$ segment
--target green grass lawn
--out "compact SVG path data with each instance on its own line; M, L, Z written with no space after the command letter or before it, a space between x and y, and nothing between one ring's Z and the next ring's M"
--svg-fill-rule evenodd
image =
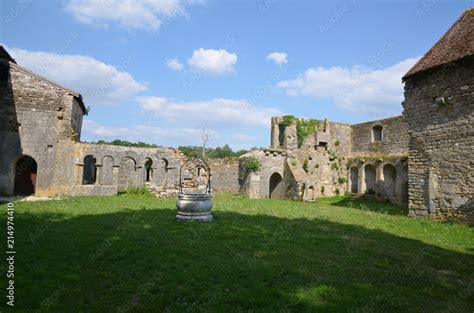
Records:
M175 221L175 204L173 199L157 199L144 196L123 195L115 197L80 197L56 201L34 202L17 202L15 206L16 265L16 312L30 312L37 310L50 312L347 312L474 312L474 229L463 225L454 225L405 217L404 210L384 203L343 197L323 199L316 204L277 200L252 200L232 195L219 195L214 199L213 223L185 223ZM2 204L2 229L4 233L6 204ZM4 292L0 309L6 311ZM1 288L5 291L5 279L1 279ZM1 245L5 251L5 239Z

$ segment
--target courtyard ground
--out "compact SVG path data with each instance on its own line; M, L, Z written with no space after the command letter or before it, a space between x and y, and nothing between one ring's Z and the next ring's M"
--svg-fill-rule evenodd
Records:
M217 195L213 211L214 223L176 223L174 199L158 199L143 195L126 194L114 197L78 197L58 201L16 202L15 207L15 311L72 312L324 312L472 312L474 305L474 228L406 217L404 210L381 202L343 197L323 199L314 204L280 200L253 200L231 195ZM2 214L5 218L6 205L2 204ZM0 286L4 291L6 286L3 278ZM5 298L0 306L5 312ZM3 274L7 264L3 260ZM1 244L5 251L5 239Z

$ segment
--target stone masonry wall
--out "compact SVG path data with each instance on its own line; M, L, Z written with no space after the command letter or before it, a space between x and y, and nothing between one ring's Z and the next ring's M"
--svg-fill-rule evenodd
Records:
M49 170L54 180L45 188L37 189L37 195L49 196L64 195L112 195L117 193L120 178L127 182L126 188L144 186L146 178L146 172L145 163L150 159L152 171L150 183L162 187L172 187L178 183L178 173L180 160L176 150L165 148L142 148L80 143L74 143L67 141L61 141L56 150L56 162ZM91 156L95 159L96 177L94 184L83 184L84 160L86 156Z
M211 180L212 188L214 192L218 192L239 193L240 189L239 178L239 158L225 158L223 159L209 159L209 165L211 169Z
M339 194L343 194L346 190L347 162L347 158L350 154L351 148L351 126L347 124L321 121L316 132L308 136L300 149L294 151L288 162L291 170L296 181L303 183L304 189L302 199L308 201L312 201L321 196L331 196Z
M474 57L470 56L463 59L408 78L405 84L405 99L403 116L408 122L410 135L409 168L409 207L411 215L430 215L443 218L462 217L466 222L474 223L474 210L473 206L474 184Z
M408 151L409 136L408 135L408 126L401 115L392 118L385 119L352 125L352 155L355 156L375 154L406 154ZM379 142L375 142L372 138L372 128L375 126L382 126L383 132L383 140Z
M38 174L36 184L37 189L45 188L55 181L51 170L56 164L56 150L59 140L77 141L77 132L71 125L72 111L74 103L73 95L61 88L43 80L14 64L0 60L0 68L2 75L2 85L0 91L1 104L0 114L0 194L9 194L13 193L15 162L23 155L29 155L36 160L38 167Z

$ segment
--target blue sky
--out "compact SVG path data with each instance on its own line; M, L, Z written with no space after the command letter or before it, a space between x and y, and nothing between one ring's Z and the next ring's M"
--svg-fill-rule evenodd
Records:
M80 92L91 109L84 122L82 140L115 139L137 140L169 146L200 145L202 128L210 129L212 146L228 143L235 149L268 146L270 137L269 123L272 115L291 114L304 117L355 123L401 114L403 91L401 77L439 38L473 2L468 0L378 1L347 0L343 1L262 0L250 1L158 0L100 0L43 1L7 0L1 2L0 42L7 47L19 64Z

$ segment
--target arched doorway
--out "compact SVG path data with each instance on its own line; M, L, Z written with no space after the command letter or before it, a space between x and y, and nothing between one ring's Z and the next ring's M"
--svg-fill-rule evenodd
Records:
M97 171L96 164L96 157L95 159L93 155L88 155L84 157L83 178L83 185L86 185L95 184L96 180L96 175Z
M285 198L284 191L284 186L282 177L279 173L275 173L271 175L269 183L269 198L281 199Z
M147 182L151 182L153 177L153 167L152 169L153 162L151 159L147 158L145 164L145 181Z
M312 184L310 187L309 185L308 192L307 200L310 201L314 201L316 199L316 195L314 186Z
M365 192L369 194L375 194L376 184L376 170L374 166L368 163L365 167L365 183L366 187Z
M33 158L29 156L24 156L17 160L15 167L14 195L31 195L35 193L36 187L37 166L37 162Z
M388 164L383 167L384 183L384 187L386 195L389 199L393 200L396 196L396 170L394 166L390 164Z
M351 191L351 193L358 193L358 168L356 167L352 167L350 173Z

